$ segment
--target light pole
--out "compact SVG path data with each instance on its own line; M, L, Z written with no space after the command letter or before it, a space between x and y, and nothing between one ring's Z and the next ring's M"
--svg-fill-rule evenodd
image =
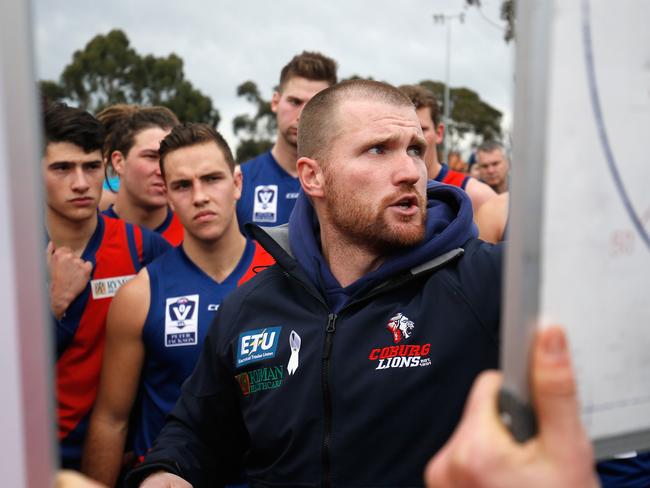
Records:
M450 68L451 46L451 21L457 19L464 24L464 13L458 14L433 14L433 19L435 24L446 24L447 29L446 36L446 69L445 78L444 101L444 141L443 162L448 162L448 155L450 148L450 129L451 125L450 114Z

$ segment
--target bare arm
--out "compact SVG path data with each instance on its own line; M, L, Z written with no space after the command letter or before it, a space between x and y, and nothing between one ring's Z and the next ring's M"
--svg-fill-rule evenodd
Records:
M114 298L109 309L107 320L106 343L97 401L92 414L83 453L82 471L89 476L109 486L114 486L120 471L131 409L136 395L145 352L142 340L142 331L150 304L149 278L145 268L130 282L122 286Z
M496 192L486 184L474 178L470 178L467 183L465 190L471 199L475 216L483 204L497 196Z
M509 193L507 192L499 195L494 198L481 207L475 217L475 221L479 229L479 238L487 242L495 243L500 242L503 238L508 217Z

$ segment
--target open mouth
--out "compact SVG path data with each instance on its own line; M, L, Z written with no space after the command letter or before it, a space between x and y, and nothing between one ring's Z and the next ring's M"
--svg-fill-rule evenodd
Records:
M418 205L418 201L416 197L411 195L402 198L392 205L404 210L407 210L413 207L417 207Z

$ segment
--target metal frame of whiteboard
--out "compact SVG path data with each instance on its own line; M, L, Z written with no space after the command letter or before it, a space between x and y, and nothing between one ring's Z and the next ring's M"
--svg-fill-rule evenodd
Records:
M3 474L3 486L38 488L52 485L55 463L55 439L53 433L53 389L50 379L53 364L50 335L44 304L44 251L41 201L40 144L35 77L33 71L30 3L23 0L3 0L0 18L0 271L4 279L0 283L0 308L3 312L3 324L0 328L0 380L5 391L0 426L4 437L0 449L0 470Z
M505 266L506 274L504 293L504 318L502 326L502 353L501 362L504 372L504 390L525 404L529 403L528 374L529 346L538 324L540 293L541 250L543 219L543 200L547 135L546 126L547 119L546 99L549 81L549 62L554 1L532 0L518 3L517 16L518 34L516 56L516 77L513 142L513 173L510 210L509 243ZM596 458L603 459L625 451L647 449L650 444L650 430L644 430L594 440Z
M504 371L504 388L523 401L528 402L528 371L529 345L536 329L536 320L539 308L538 291L540 272L540 251L542 182L544 174L546 117L546 77L548 62L549 30L551 12L549 2L542 0L519 2L517 10L518 35L516 49L515 74L516 78L515 91L512 176L511 181L509 223L509 240L505 263L506 277L504 291L501 364Z

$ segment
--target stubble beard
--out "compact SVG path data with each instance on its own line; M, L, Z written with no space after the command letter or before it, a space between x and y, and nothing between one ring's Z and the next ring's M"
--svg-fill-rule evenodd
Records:
M344 195L328 173L325 176L327 192L325 198L331 224L352 244L364 248L377 255L385 255L418 244L423 241L426 229L426 200L415 187L404 188L395 194L385 198L379 203L377 209L373 209L368 205L351 195ZM404 219L402 223L392 223L387 220L388 207L399 198L400 194L412 193L417 196L420 211L418 215Z
M294 135L291 133L289 128L287 128L287 130L281 133L282 138L283 138L287 145L297 150L297 135L298 134Z

